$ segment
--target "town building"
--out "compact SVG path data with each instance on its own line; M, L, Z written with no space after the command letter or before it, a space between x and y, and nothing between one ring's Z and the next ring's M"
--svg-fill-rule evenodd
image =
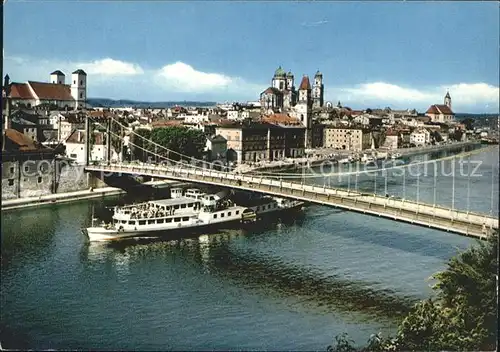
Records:
M227 141L227 157L229 161L235 161L239 163L277 160L290 157L294 158L303 156L305 152L305 128L298 120L286 115L277 114L266 117L260 122L251 122L238 123L229 121L216 127L216 134L223 136Z
M54 178L50 171L54 168L55 153L53 149L44 147L31 138L17 130L8 128L4 130L2 145L3 143L2 160L2 199L9 199L44 195L52 193L50 185L53 184ZM49 187L42 187L45 185L49 185Z
M410 135L410 144L414 144L416 146L424 146L430 143L431 139L429 130L423 129L415 129Z
M342 150L359 151L371 148L372 142L371 132L365 129L357 128L338 127L326 126L324 129L324 146L330 148Z
M86 159L85 150L85 146L86 138L85 131L79 130L69 136L65 143L66 149L66 155L80 164L85 163ZM94 135L91 139L91 149L89 155L89 161L102 161L107 159L107 153L106 140L105 133L96 131L94 131Z
M396 149L400 147L401 143L401 139L399 134L397 131L393 131L389 130L386 134L384 145L382 146L388 149Z
M87 91L87 75L83 70L79 69L72 73L71 80L71 84L65 84L65 75L59 70L55 71L50 74L50 83L44 82L29 81L25 83L10 82L10 78L6 74L3 95L5 97L5 85L9 84L9 96L12 106L16 106L30 108L44 104L50 105L57 109L80 109L86 107Z
M444 99L444 104L435 104L430 106L426 112L426 116L430 117L431 122L446 123L450 123L454 121L455 114L452 110L452 99L448 91Z
M207 156L208 160L212 161L219 160L226 160L227 154L227 140L223 136L219 135L213 135L207 137L206 146Z

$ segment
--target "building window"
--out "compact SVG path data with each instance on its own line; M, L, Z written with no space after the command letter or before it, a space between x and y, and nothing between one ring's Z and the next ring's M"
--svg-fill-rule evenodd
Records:
M83 80L80 80L80 85L83 85Z
M83 97L83 93L80 93L80 99L84 98Z
M37 182L38 183L42 183L42 177L38 177Z
M76 84L76 80L75 81L74 79L73 84Z
M9 179L8 181L8 185L11 186L15 185L14 184L14 179Z
M25 166L24 169L25 172L28 172L29 171L29 167L27 166Z
M10 173L13 174L14 174L14 167L10 167Z

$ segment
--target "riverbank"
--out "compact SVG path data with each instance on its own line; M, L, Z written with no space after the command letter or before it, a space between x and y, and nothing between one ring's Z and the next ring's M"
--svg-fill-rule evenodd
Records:
M304 168L316 167L324 163L335 163L342 159L346 159L360 153L341 151L334 151L332 150L330 154L323 157L312 157L266 162L262 162L255 165L243 164L236 170L244 174L245 173L272 171L281 171L300 170ZM435 146L431 146L410 148L390 150L377 149L375 150L365 150L364 153L369 154L373 153L376 154L378 159L383 159L389 154L400 154L401 157L405 157L437 151L441 151L454 150L468 146L481 145L480 141L468 141L466 142L459 142ZM319 150L321 153L325 154L329 151Z
M119 188L111 187L103 187L94 189L90 188L86 190L56 194L52 194L43 196L14 199L7 200L3 200L1 204L1 211L5 211L33 207L38 207L46 205L72 202L121 195L126 193L125 191ZM175 186L184 185L184 183L180 183L176 181L163 180L161 181L150 181L143 184L145 186L157 187L168 186Z

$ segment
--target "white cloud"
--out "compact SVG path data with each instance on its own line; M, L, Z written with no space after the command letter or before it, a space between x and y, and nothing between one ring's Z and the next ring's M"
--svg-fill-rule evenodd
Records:
M500 91L499 87L497 87L484 83L475 83L471 84L463 83L458 84L454 84L447 86L442 86L441 88L442 90L449 89L451 95L453 100L462 104L466 105L483 104L487 104L498 107L499 103Z
M192 93L209 92L215 90L225 89L234 83L235 79L225 75L216 73L209 73L196 70L191 66L182 62L174 62L176 63L166 65L158 71L157 76L161 78L160 83L164 86L180 92Z
M145 70L138 64L111 58L98 59L87 62L52 60L40 60L32 57L4 56L4 72L9 74L12 81L23 82L29 80L48 81L50 72L59 69L68 75L76 69L83 68L88 74L89 96L119 99L131 99L149 101L184 100L208 100L212 101L257 100L260 94L269 85L250 82L242 78L219 73L200 71L186 63L178 62L168 64L159 69ZM431 87L410 87L384 82L372 82L351 86L325 88L326 99L335 103L340 100L342 104L356 109L383 107L389 106L396 109L415 108L420 111L425 111L430 104L442 103L445 92L449 90L453 103L453 109L457 112L498 112L500 91L498 86L494 86L484 83L466 83L444 84Z
M143 74L144 72L142 68L139 65L122 61L109 58L105 58L88 63L79 63L75 64L75 67L81 68L89 74L112 75L134 75Z
M452 98L453 106L455 111L469 111L473 110L482 111L498 111L500 90L499 88L485 83L464 83L418 88L410 88L384 82L375 82L362 84L352 87L341 87L328 89L326 94L334 100L340 100L343 104L364 107L382 107L389 106L397 108L409 108L426 109L430 104L442 103L446 91L449 91Z
M385 100L403 102L416 102L428 100L432 97L427 93L414 89L401 87L396 85L382 82L376 82L374 83L370 83L362 84L354 88L344 88L343 91L347 94L358 97L356 99L362 99L371 100L373 99L387 101Z
M328 20L320 20L322 21L309 22L305 22L301 23L301 26L306 27L314 27L329 23L328 22Z

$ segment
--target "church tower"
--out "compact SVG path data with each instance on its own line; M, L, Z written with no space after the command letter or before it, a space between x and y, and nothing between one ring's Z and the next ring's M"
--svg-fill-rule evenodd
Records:
M303 126L306 127L305 142L305 147L308 148L311 144L312 118L312 102L311 93L312 91L308 75L304 75L300 84L298 92L298 101L295 107L296 113Z
M63 72L59 70L56 70L50 74L50 83L55 84L65 84L65 76Z
M72 73L71 92L72 97L75 101L75 110L83 108L86 106L87 92L86 86L87 74L82 69L78 69Z
M295 104L296 97L295 96L296 94L294 84L294 76L290 70L286 75L286 82L284 94L284 106L285 110L288 110L292 108Z
M313 108L319 108L323 107L324 101L324 89L323 78L322 73L318 70L315 75L314 80L314 85L312 90Z
M450 108L451 111L452 105L451 97L448 91L447 94L445 96L444 100L444 104Z
M277 70L276 70L272 80L272 87L275 88L279 89L280 91L284 91L286 87L286 74L284 70L283 70L280 65Z

